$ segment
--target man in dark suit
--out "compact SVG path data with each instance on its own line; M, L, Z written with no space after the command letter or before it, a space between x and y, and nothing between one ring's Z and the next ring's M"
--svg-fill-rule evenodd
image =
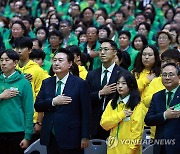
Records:
M175 64L173 63L166 63L162 68L162 82L166 89L163 90L158 92L153 95L149 109L147 114L145 118L145 121L146 125L151 126L156 126L155 140L154 153L157 154L178 154L180 150L180 111L178 107L178 106L180 102L180 92L179 81L180 77L179 70Z
M83 80L78 77L72 75L69 71L70 68L74 59L73 54L69 50L61 48L58 53L54 56L53 61L53 70L57 76L51 77L43 81L40 91L38 95L35 103L35 107L36 111L40 112L44 112L44 115L42 123L42 127L41 136L40 140L42 144L47 146L47 154L79 154L83 153L83 149L87 147L89 142L90 130L90 91L87 82Z
M113 94L116 90L116 83L118 75L126 70L115 64L114 60L117 53L117 46L115 42L111 40L104 40L102 44L101 43L100 51L99 55L102 62L102 67L99 68L89 72L86 79L88 82L90 86L92 103L92 120L91 137L94 138L105 139L109 136L109 132L105 131L100 125L100 122L101 116L107 104L112 98Z

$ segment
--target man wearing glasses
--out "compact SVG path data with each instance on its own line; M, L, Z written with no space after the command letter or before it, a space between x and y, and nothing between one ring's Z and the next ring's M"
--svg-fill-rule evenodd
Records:
M168 63L162 66L162 82L165 87L165 89L158 92L153 95L149 109L147 114L145 118L145 121L146 125L151 126L156 126L156 130L154 143L155 143L154 149L154 153L159 154L178 154L180 150L180 119L180 109L179 105L180 101L180 92L179 83L180 75L179 68L173 63Z
M116 65L114 60L117 53L117 46L115 42L111 40L104 40L100 47L100 50L99 55L102 63L101 67L89 72L86 79L90 85L92 105L92 125L91 132L92 138L105 139L109 136L109 133L103 129L100 125L100 122L101 116L107 104L112 98L113 94L116 90L116 84L117 78L121 73L126 71L126 70Z

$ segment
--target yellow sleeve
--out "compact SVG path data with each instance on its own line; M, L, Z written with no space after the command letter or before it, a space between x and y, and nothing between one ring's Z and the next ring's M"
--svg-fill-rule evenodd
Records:
M149 108L150 104L153 94L161 90L165 89L165 88L162 83L161 78L162 77L158 77L158 78L153 79L149 85L147 90L144 95L144 97L142 101L143 104L148 108Z
M138 105L135 109L134 114L133 112L133 117L131 125L131 130L130 137L129 137L132 141L133 143L128 145L128 149L126 153L129 154L133 154L137 153L137 150L140 150L141 144L142 135L144 127L144 121L145 115L146 113L144 103L143 105L142 103Z
M114 109L114 111L111 106L111 101L110 101L107 106L101 118L100 124L105 130L109 130L117 126L119 122L121 122L126 116L123 110L119 111L116 110L118 109ZM119 105L118 106L119 108Z
M41 69L39 69L35 71L39 73L36 73L36 75L34 81L34 88L35 96L36 98L40 90L41 86L43 80L49 77L50 76L46 74L43 69L39 68Z
M82 66L78 65L79 71L79 77L83 79L84 80L85 80L88 73L84 66Z
M148 78L144 76L142 78L141 76L138 78L136 78L138 86L138 88L140 92L141 94L145 88L146 88L149 83L149 82Z

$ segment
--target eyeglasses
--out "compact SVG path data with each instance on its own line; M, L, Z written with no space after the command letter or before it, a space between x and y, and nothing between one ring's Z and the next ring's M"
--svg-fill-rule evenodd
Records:
M175 74L171 72L169 73L162 73L162 77L164 78L171 77L175 76Z
M114 50L115 49L110 49L106 47L102 48L100 47L99 49L101 53L102 51L106 52L110 50Z
M168 40L168 37L159 37L158 40Z
M60 38L58 37L51 37L48 39L53 40L58 40Z

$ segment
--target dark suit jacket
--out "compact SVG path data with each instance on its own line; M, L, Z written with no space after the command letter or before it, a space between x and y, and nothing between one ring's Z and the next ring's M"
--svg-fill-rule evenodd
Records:
M167 120L164 120L163 114L166 109L166 97L165 90L161 90L163 91L158 92L153 95L151 103L147 114L145 118L145 123L149 126L156 126L156 130L155 139L175 139L175 143L173 146L173 142L171 145L165 145L165 146L167 153L168 154L178 154L180 151L180 118ZM170 108L171 107L179 103L180 103L180 87L179 87L176 92L173 99L170 104ZM154 148L154 152L155 154L159 154L162 146L157 144L156 144Z
M98 95L99 91L103 88L101 85L101 75L102 67L101 67L97 69L89 72L86 79L88 82L90 87L91 93L92 118L92 125L91 132L92 138L94 135L95 137L100 126L100 122L101 116L103 112L102 108L103 108L104 97L103 96L100 100ZM122 68L117 65L116 64L111 75L109 82L109 84L116 83L118 78L119 74L123 72L124 72L128 71ZM105 108L107 104L112 98L113 96L113 94L109 94L111 95L107 95L105 101Z
M52 100L55 96L56 90L56 77L51 77L43 81L40 91L38 95L35 103L35 107L36 111L40 112L44 112L44 117L42 123L41 140L41 144L48 145L50 140L50 135L52 131L52 127L54 124L55 137L57 141L59 148L65 149L69 149L80 148L80 143L82 138L89 138L90 134L90 91L87 82L77 77L70 74L64 88L63 94L72 98L72 102L68 105L64 105L52 106Z

